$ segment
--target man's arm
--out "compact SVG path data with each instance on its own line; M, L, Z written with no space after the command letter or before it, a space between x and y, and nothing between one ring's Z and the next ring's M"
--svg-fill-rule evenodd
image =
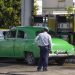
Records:
M52 48L52 39L50 35L49 36L49 43L51 50Z

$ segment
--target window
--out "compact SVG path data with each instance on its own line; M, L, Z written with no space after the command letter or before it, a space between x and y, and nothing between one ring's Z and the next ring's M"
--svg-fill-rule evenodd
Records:
M24 38L24 32L19 30L18 33L17 38Z
M8 38L15 38L16 36L16 31L8 31L7 35L5 36Z
M43 23L43 17L41 16L34 16L34 23Z

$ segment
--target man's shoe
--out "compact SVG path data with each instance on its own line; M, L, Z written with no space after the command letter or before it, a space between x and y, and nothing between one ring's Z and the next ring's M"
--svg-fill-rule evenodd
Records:
M43 71L48 71L47 68L44 68Z

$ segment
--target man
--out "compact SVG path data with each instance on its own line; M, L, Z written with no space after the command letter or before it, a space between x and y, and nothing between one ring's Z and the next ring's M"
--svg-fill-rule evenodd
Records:
M47 71L48 62L48 58L49 52L51 48L52 42L51 37L48 33L47 34L48 30L47 28L44 28L44 30L36 36L35 41L38 45L40 49L40 59L37 69L37 71L40 71L43 66L43 71Z

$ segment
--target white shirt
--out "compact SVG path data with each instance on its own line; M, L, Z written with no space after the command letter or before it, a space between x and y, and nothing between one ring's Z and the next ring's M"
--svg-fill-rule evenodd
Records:
M45 32L38 34L39 35L35 38L35 42L39 45L37 46L45 46L49 45L52 46L52 42L51 37L47 32Z

